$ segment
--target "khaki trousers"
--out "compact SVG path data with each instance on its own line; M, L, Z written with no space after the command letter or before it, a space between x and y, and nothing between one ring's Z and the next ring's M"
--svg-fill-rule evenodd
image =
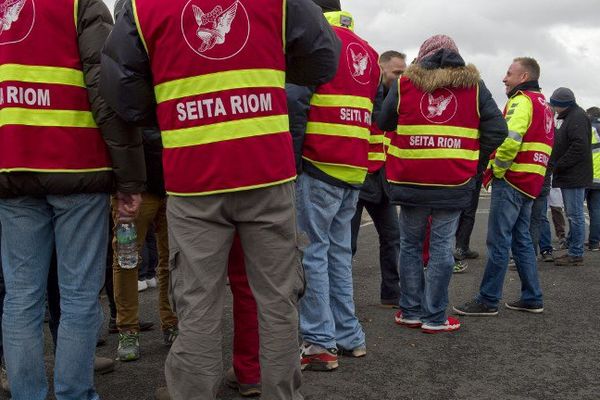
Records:
M299 400L303 398L299 391L301 380L299 353L297 300L304 287L304 278L297 245L293 182L271 187L216 195L188 197L171 196L168 200L167 215L169 227L171 290L172 299L179 321L179 335L172 347L166 361L165 372L168 387L172 400L214 400L220 386L223 372L222 353L222 334L224 301L228 259L235 232L240 236L249 284L256 299L258 309L262 382L262 398L266 400Z
M139 332L139 308L137 283L138 279L138 269L141 263L141 252L150 224L155 223L158 257L157 276L158 280L159 314L162 330L178 325L178 321L170 306L168 295L169 282L168 259L169 255L167 222L166 217L166 198L157 196L149 193L144 193L139 213L135 221L137 233L137 241L139 254L138 265L135 269L121 269L118 264L116 242L113 231L113 272L114 294L117 311L117 327L122 332L130 331ZM113 203L113 219L116 227L118 221L118 216L115 205Z

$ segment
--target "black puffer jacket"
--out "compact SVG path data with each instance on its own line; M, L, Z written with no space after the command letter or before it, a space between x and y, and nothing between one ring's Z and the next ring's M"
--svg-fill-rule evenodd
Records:
M145 168L141 137L138 131L131 129L105 104L98 91L98 86L100 71L100 56L102 47L111 29L112 18L105 4L100 0L79 0L77 19L77 31L80 56L92 111L95 119L107 144L113 167L113 172L69 173L50 173L22 172L0 173L0 197L10 197L26 195L41 195L52 194L65 195L79 193L87 193L110 192L114 190L116 177L116 189L125 193L137 193L145 190ZM36 14L38 18L43 18L45 14L41 4L37 5ZM60 24L60 21L52 21L48 23Z
M485 84L479 77L477 69L472 65L466 66L462 58L458 54L444 51L423 60L426 65L421 64L413 65L403 74L415 84L430 92L438 88L446 86L461 87L470 87L479 86L480 142L480 153L478 173L483 170L491 154L504 140L508 134L506 122ZM393 203L412 206L420 206L443 209L465 209L471 205L472 191L476 189L476 179L470 179L466 184L455 187L447 187L404 185L391 185L387 186L389 197ZM382 130L391 131L396 129L398 117L397 109L398 103L398 80L392 86L383 104L377 123Z
M550 165L553 175L552 186L558 188L587 188L593 183L593 169L591 147L591 123L587 115L583 109L577 105L567 109L558 115L559 122L562 119L562 123L556 133L554 145L550 161Z

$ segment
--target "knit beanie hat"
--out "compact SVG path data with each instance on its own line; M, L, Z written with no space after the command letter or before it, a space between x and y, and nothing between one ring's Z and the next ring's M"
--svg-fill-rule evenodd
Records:
M559 107L567 108L571 106L575 105L576 102L574 93L569 89L564 87L560 87L554 91L550 99L550 103L552 106Z
M339 0L313 0L314 2L322 8L323 12L340 11L341 11L341 7L340 2Z
M435 54L440 50L445 49L460 54L457 46L453 39L446 35L439 34L431 37L424 41L420 48L416 61L419 62L426 58Z

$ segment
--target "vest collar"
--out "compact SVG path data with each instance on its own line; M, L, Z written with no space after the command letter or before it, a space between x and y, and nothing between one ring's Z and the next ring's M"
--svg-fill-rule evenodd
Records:
M329 12L323 13L328 22L333 26L341 27L349 29L354 32L354 19L351 13L344 11L332 11L334 12Z

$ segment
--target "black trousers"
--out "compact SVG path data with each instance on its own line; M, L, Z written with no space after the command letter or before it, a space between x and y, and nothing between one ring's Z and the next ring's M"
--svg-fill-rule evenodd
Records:
M384 200L380 203L372 203L359 199L356 212L351 223L351 228L352 234L351 238L352 254L356 254L358 233L360 228L362 210L366 208L373 221L379 237L380 251L381 287L380 292L381 300L387 303L392 303L397 304L400 296L399 271L400 235L400 229L397 209L384 196Z
M480 191L482 183L482 174L476 178L476 190L473 191L470 208L462 211L459 219L459 223L456 234L456 247L465 250L470 249L470 238L474 227L476 214L478 206Z

